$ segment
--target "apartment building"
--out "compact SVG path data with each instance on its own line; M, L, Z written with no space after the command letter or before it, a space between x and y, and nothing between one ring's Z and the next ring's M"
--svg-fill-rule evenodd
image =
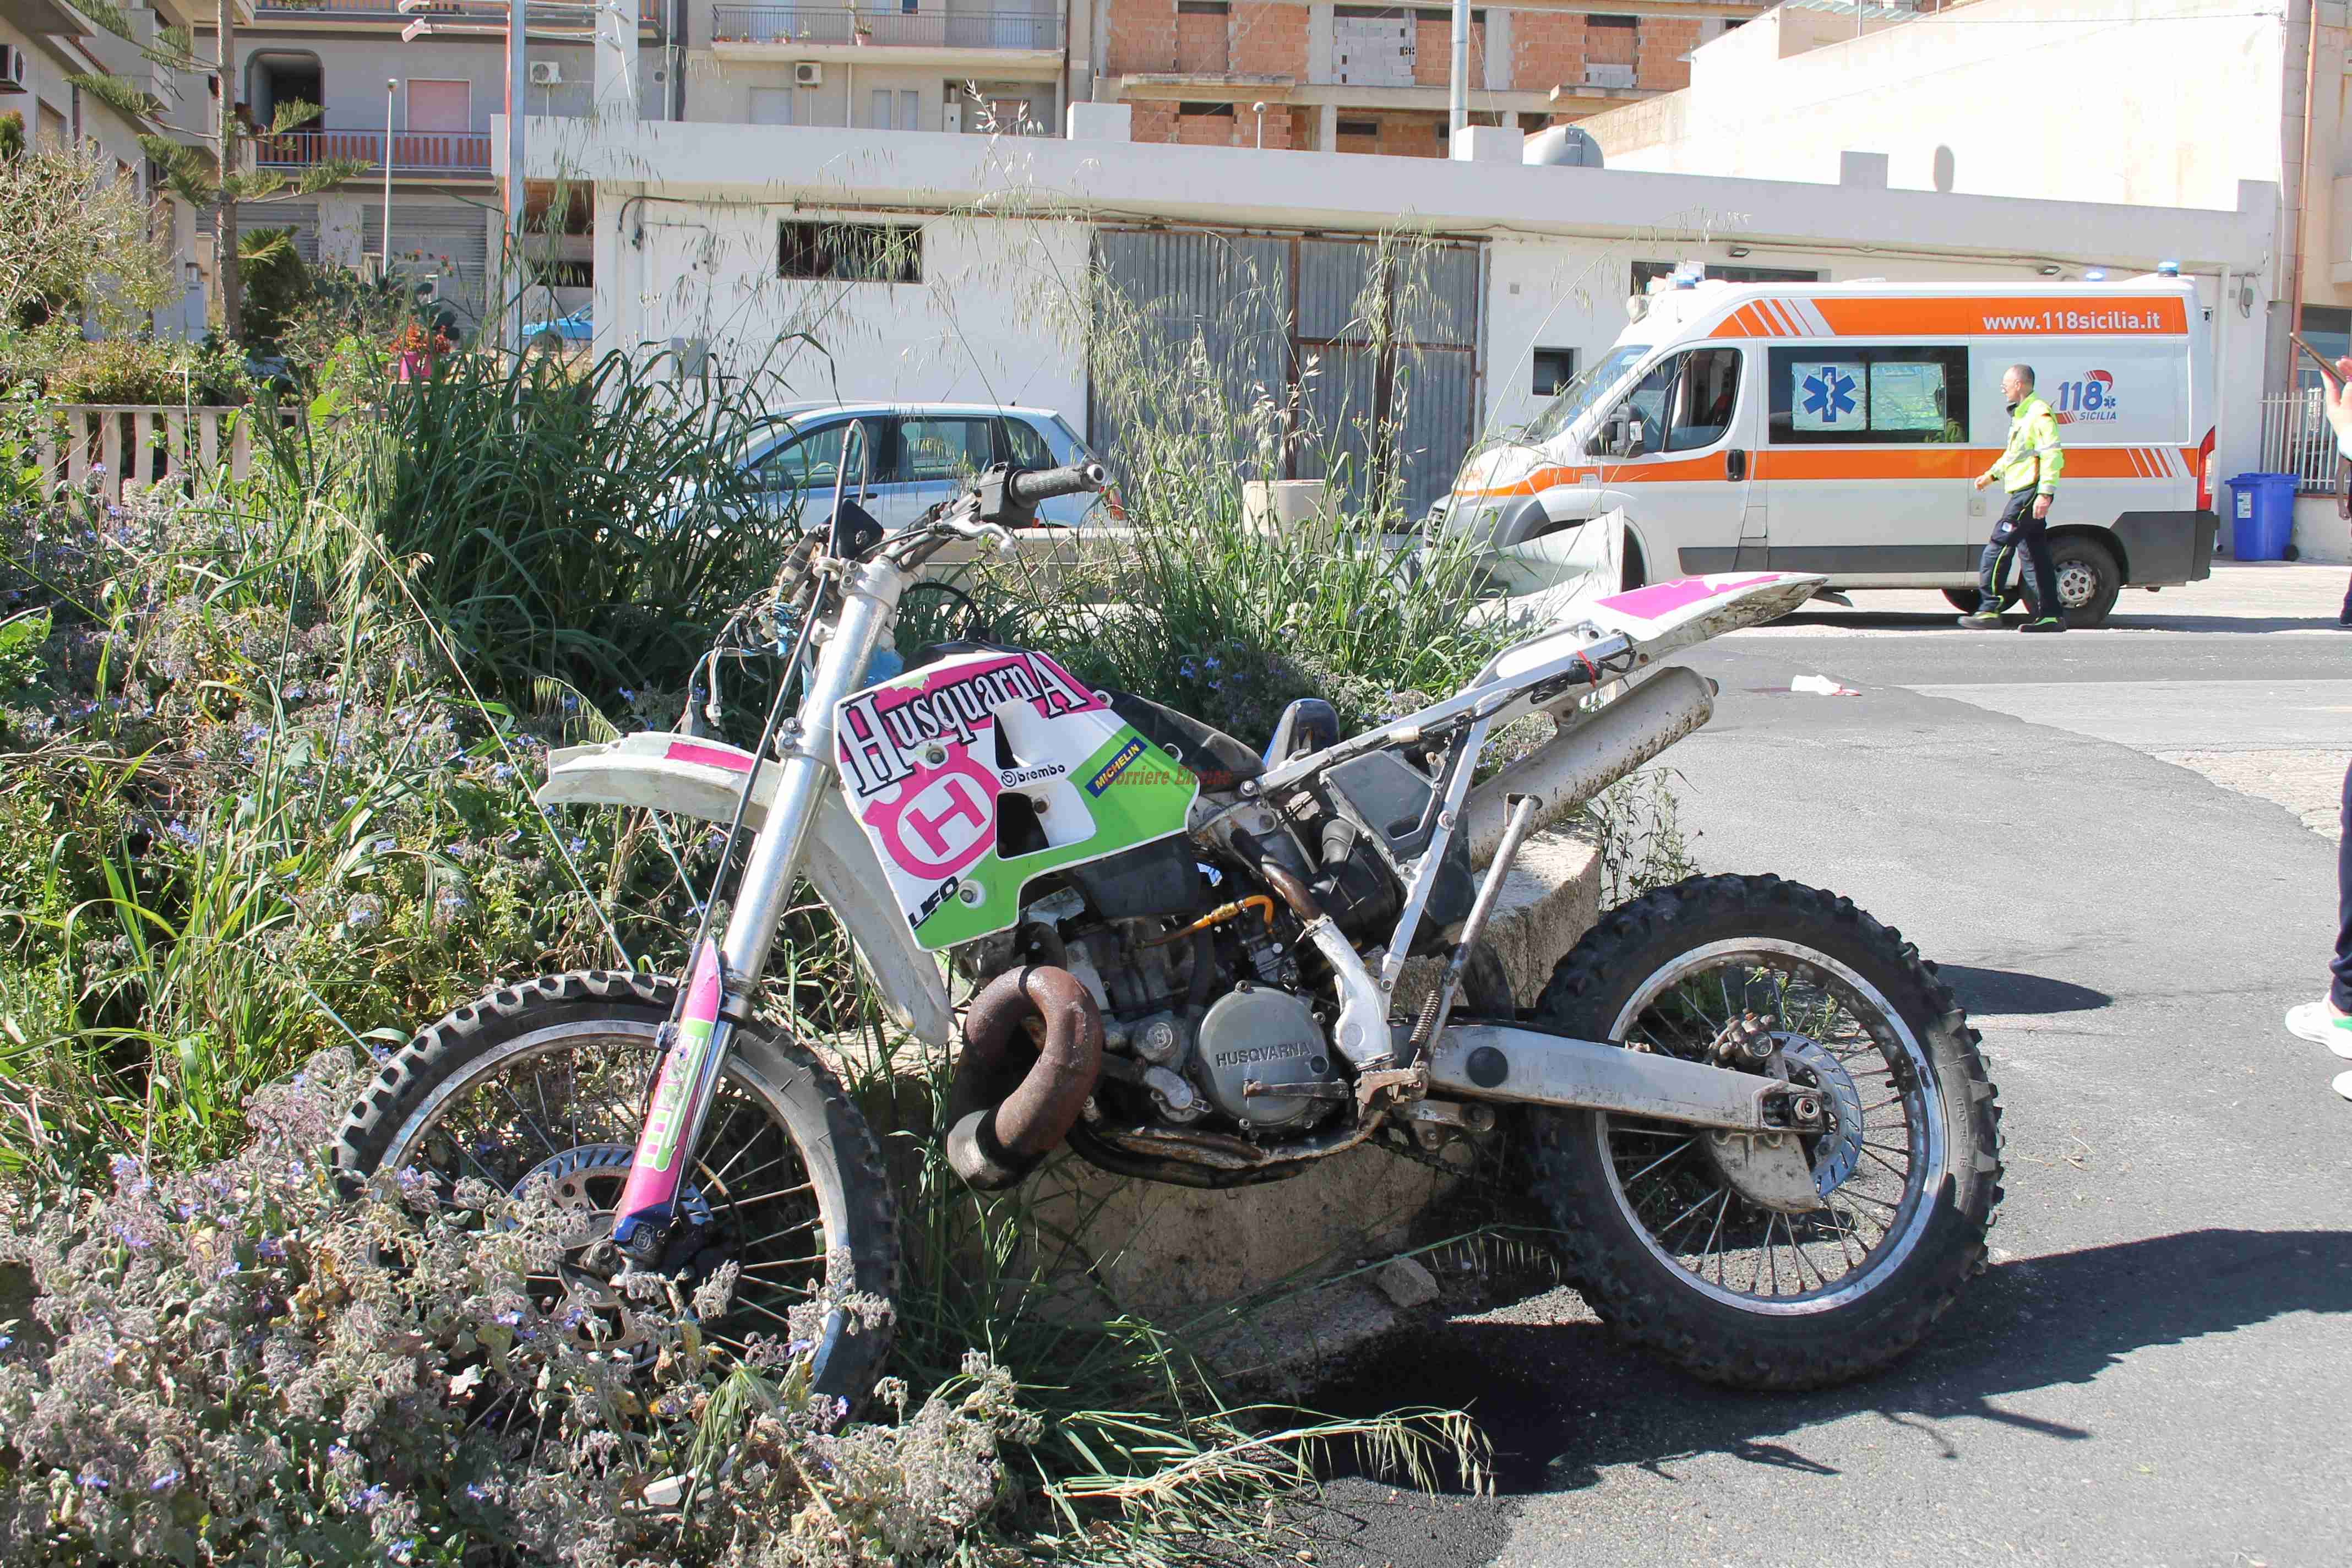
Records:
M1306 4L1298 0L1104 0L1102 66L1090 96L1133 105L1135 140L1437 157L1446 154L1452 23L1450 6ZM1615 11L1562 5L1478 5L1470 16L1468 101L1473 123L1537 130L1680 89L1688 83L1688 55L1700 45L1770 9L1768 5L1654 0Z
M122 12L132 37L121 37L99 27L66 0L0 0L0 114L19 113L28 142L88 142L114 162L117 176L158 200L157 222L166 231L188 289L180 306L157 312L156 329L167 336L200 335L205 319L201 273L192 277L184 270L195 258L195 225L186 205L166 195L137 138L159 127L127 116L73 84L75 76L110 73L135 80L162 95L170 76L142 56L139 47L165 26L187 26L194 17L185 0L163 0Z

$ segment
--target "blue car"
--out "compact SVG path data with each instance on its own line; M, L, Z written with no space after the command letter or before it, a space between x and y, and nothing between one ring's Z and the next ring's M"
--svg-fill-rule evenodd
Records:
M545 344L551 340L566 344L587 343L593 340L593 308L584 308L563 317L525 324L521 330L522 341L527 345Z

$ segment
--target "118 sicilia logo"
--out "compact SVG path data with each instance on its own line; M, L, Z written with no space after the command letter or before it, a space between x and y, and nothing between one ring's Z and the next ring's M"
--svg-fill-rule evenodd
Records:
M2118 418L2119 404L2114 374L2103 369L2091 371L2081 379L2058 383L2053 405L2057 420L2062 424L2090 422L2113 422Z

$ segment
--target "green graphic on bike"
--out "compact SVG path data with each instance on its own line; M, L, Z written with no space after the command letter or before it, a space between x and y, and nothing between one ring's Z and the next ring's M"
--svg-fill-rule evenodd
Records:
M1095 860L1183 831L1198 786L1192 775L1122 720L1102 700L1043 654L987 652L952 657L851 695L835 707L836 761L855 815L877 850L894 896L924 949L942 949L1009 927L1019 919L1024 886L1040 874ZM1004 831L1018 815L1018 837Z

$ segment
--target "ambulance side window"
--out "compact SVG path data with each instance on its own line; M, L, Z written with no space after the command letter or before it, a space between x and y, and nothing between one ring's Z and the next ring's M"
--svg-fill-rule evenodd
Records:
M1698 350L1685 355L1674 423L1668 430L1665 448L1668 452L1708 447L1723 438L1731 426L1738 401L1741 352L1736 348Z
M1604 424L1604 429L1614 432L1607 447L1606 456L1631 458L1654 454L1664 449L1669 423L1677 395L1677 385L1685 365L1694 356L1687 353L1661 360L1643 376Z
M1848 347L1831 342L1823 345L1769 349L1768 441L1773 445L1838 444L1965 444L1969 439L1969 352L1960 346L1894 346Z

